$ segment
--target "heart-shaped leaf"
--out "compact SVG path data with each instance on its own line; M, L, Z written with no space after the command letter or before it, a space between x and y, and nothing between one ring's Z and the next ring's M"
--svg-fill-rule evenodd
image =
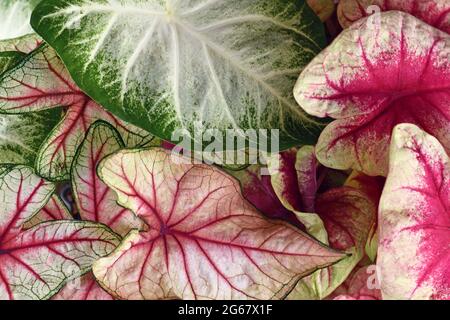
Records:
M78 208L79 214L82 220L93 221L103 223L119 234L124 236L132 229L136 229L140 230L144 228L143 222L130 211L118 205L115 192L103 183L97 175L97 167L102 159L125 147L125 144L117 131L112 126L107 123L102 121L98 121L92 125L87 134L85 139L78 149L77 154L74 160L72 170L72 186L74 193L74 197Z
M304 67L325 45L325 35L320 21L303 0L187 1L132 0L126 1L83 0L74 2L63 0L41 2L33 13L31 22L35 30L58 52L77 84L95 100L119 117L149 131L163 139L178 142L176 135L185 130L198 142L197 137L209 129L218 129L224 137L227 129L275 129L280 130L280 148L285 149L298 143L314 143L321 127L317 119L308 116L296 105L292 92L296 77ZM241 131L237 130L236 134L243 136Z
M389 173L380 203L379 218L380 241L377 264L380 269L381 287L384 299L450 299L450 252L449 248L450 238L450 161L442 145L433 137L424 132L414 125L403 124L395 127L390 152L390 168Z
M370 20L362 20L343 32L331 46L314 59L301 75L295 89L296 99L308 113L322 117L330 116L337 119L322 132L316 150L319 161L326 166L337 169L356 169L370 175L386 175L388 170L388 147L392 131L397 123L411 123L416 124L439 139L446 149L450 151L450 101L447 97L450 93L450 36L405 13L393 11L379 14L380 24L374 24Z
M39 152L37 163L37 169L40 174L48 179L57 181L66 180L70 177L70 168L77 148L83 139L90 125L100 119L110 122L119 130L128 145L132 146L143 145L153 138L146 132L131 125L127 124L111 115L88 97L73 83L65 67L60 60L53 49L44 44L30 54L17 66L0 77L0 111L10 113L25 113L48 109L60 106L68 107L64 118L51 132Z
M22 224L32 218L43 207L54 191L54 186L35 175L28 167L16 167L2 174L0 178L0 197L3 202L0 208L0 299L47 299L56 292L69 280L80 276L89 270L93 262L102 256L109 254L117 245L119 241L118 237L102 225L78 221L59 221L42 223L25 231L22 230Z
M162 149L155 148L148 150L126 150L109 157L100 164L99 172L103 180L118 193L118 202L129 209L146 222L150 229L140 233L132 231L112 255L96 262L93 269L96 277L107 290L120 298L129 299L197 298L204 299L282 298L300 278L317 269L332 264L342 258L342 254L322 246L295 228L283 222L267 220L260 214L242 197L238 183L220 170L210 166L190 164L188 159L182 158Z
M355 189L347 187L337 188L319 196L316 202L316 211L318 215L322 220L327 234L330 247L347 252L351 255L336 264L317 271L313 274L301 280L290 294L287 299L322 299L326 297L345 281L353 269L361 260L364 256L366 243L368 238L370 229L374 222L376 215L376 206L365 193Z
M338 7L338 16L340 24L345 28L349 27L354 22L364 17L384 11L394 10L403 11L415 16L427 23L448 33L450 33L450 2L447 0L388 0L340 0Z

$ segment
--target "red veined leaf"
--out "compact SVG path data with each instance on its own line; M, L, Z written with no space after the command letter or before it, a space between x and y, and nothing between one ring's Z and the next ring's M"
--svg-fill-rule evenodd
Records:
M60 290L56 295L52 297L52 300L114 300L114 298L99 286L95 278L91 272L79 278L73 280L67 283L65 287Z
M299 103L308 113L321 117L329 116L338 120L327 126L320 136L316 150L319 161L326 166L343 170L351 168L361 171L369 175L386 175L388 170L388 147L392 131L396 124L403 123L416 124L439 139L446 149L450 150L450 77L450 36L403 12L392 11L380 14L380 23L373 25L370 20L362 20L343 32L334 43L313 60L301 75L295 89L295 95Z
M317 174L318 168L318 163L314 151L314 147L310 146L305 146L298 150L295 148L274 156L271 161L279 167L272 171L271 180L276 193L281 200L285 207L292 211L305 212L315 212L315 199L318 188Z
M70 220L73 218L67 208L62 202L57 195L53 195L44 207L34 216L23 224L23 229L28 229L42 222L50 221L55 220Z
M22 53L27 54L39 47L43 41L37 34L32 33L32 34L25 35L17 38L9 39L0 41L0 52L13 51Z
M143 221L138 218L133 212L118 205L116 201L116 196L115 192L102 182L97 174L97 167L102 159L125 147L125 145L117 131L112 126L107 123L102 121L98 121L92 125L87 134L85 139L78 150L73 163L72 172L72 185L76 202L81 219L103 223L122 236L126 235L131 229L136 229L140 230L144 229Z
M80 276L89 270L93 262L102 256L109 254L118 245L119 238L103 225L77 221L58 221L42 223L25 231L22 230L22 223L32 218L44 206L54 190L54 186L50 183L37 176L28 167L15 167L3 173L0 178L0 197L3 201L0 211L0 299L45 299L50 297L62 287L66 281Z
M144 232L132 231L113 254L96 262L93 268L96 278L109 292L123 299L161 299L165 298L200 299L239 299L248 298L263 299L283 297L300 278L317 269L337 262L344 255L323 246L288 224L280 221L268 220L261 215L242 197L238 182L213 166L190 164L188 159L177 156L166 150L155 148L148 150L124 150L105 159L99 166L99 174L106 183L118 193L118 203L128 208L147 223L150 229Z
M87 96L75 85L66 69L53 49L44 44L27 56L18 66L2 75L0 79L0 111L7 113L17 113L32 112L62 106L67 107L67 112L61 122L52 131L40 150L37 161L37 169L40 175L50 180L67 180L70 175L70 168L76 151L91 124L98 120L104 120L111 123L117 128L128 145L132 147L147 144L152 138L148 133L136 127L126 123L116 118L93 101Z
M0 207L0 245L4 242L16 237L22 229L22 224L33 217L46 203L53 193L55 189L54 185L35 175L32 170L26 167L18 166L20 167L8 166L3 171L0 177L0 199L2 199L2 204Z
M336 300L382 300L381 293L379 287L379 280L377 274L377 267L373 265L358 268L330 297Z
M333 13L335 9L335 5L333 1L334 0L307 0L307 3L313 10L320 19L323 22L327 20Z
M349 27L353 23L358 20L367 16L384 11L396 10L406 12L417 17L427 23L448 33L450 33L450 2L446 0L364 0L340 0L338 7L338 16L340 24L345 28Z
M369 234L370 229L376 217L377 207L366 194L358 190L348 187L336 188L318 196L316 203L316 211L318 215L322 220L328 237L328 242L331 248L347 252L351 255L336 264L317 271L312 275L301 280L290 294L287 299L323 299L333 292L337 287L343 283L351 272L364 256L365 252L365 247Z
M385 180L383 177L372 177L356 171L354 171L348 178L345 185L359 190L365 193L372 201L378 208L379 203L382 191L384 186ZM378 246L378 217L373 221L366 246L366 253L370 259L374 262L376 258Z
M390 170L380 202L379 219L380 239L377 264L380 269L381 287L384 299L450 299L450 252L449 248L450 238L450 164L448 156L439 141L413 125L403 124L395 127L390 150Z

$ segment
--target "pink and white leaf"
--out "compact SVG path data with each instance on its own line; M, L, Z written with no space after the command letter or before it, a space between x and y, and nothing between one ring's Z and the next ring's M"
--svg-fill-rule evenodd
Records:
M445 32L450 33L450 4L448 0L340 0L338 6L338 16L340 24L345 28L348 28L352 23L370 15L385 11L396 10L406 12L431 25Z
M2 76L0 80L0 111L7 113L16 113L33 112L62 106L67 108L67 112L61 122L52 131L39 152L37 163L37 171L47 179L59 181L70 179L70 169L75 153L91 124L98 120L104 120L113 124L120 133L128 146L132 147L144 145L151 141L152 137L146 132L115 117L93 101L80 90L72 80L68 72L54 50L45 44L34 51L21 63L20 67L13 69Z
M52 300L78 300L76 301L85 300L114 300L114 298L99 286L91 271L81 277L73 280L67 283L56 295L52 297Z
M335 300L382 300L380 288L379 290L380 282L377 275L377 269L376 265L370 265L358 269L329 297Z
M436 29L408 14L396 11L380 13L380 23L375 25L368 19L359 21L346 30L326 49L314 59L301 75L295 87L295 96L298 102L309 114L321 117L331 117L337 120L325 128L320 137L316 149L316 154L320 162L328 167L341 170L354 169L369 175L386 175L388 170L388 147L391 137L392 129L399 123L414 123L438 138L446 150L450 150L450 101L447 97L450 93L450 35Z
M148 150L124 150L109 157L100 164L99 172L103 180L118 193L118 202L131 210L148 224L150 230L142 232L132 231L113 254L96 262L93 269L97 279L108 291L123 299L163 299L167 298L196 299L261 299L280 298L288 292L300 278L318 269L339 261L343 255L320 244L297 229L281 221L268 220L259 213L242 197L238 182L215 167L191 164L165 150L156 148Z
M102 159L124 148L125 145L117 131L109 124L105 122L97 122L92 125L77 152L72 169L72 187L74 191L75 200L82 220L93 221L103 223L120 235L124 236L132 229L144 230L144 224L133 212L118 205L115 192L102 182L97 174L97 167Z
M449 248L450 238L450 163L448 155L439 141L414 125L402 124L395 128L390 149L390 170L380 203L379 220L380 241L377 264L380 269L381 286L384 299L450 299L450 252Z
M339 188L331 190L319 196L316 203L316 211L318 215L322 220L327 234L330 247L346 252L351 255L335 264L326 268L317 271L313 274L300 280L294 290L289 294L288 299L323 299L329 295L346 280L348 276L365 255L365 247L369 234L370 229L375 219L377 207L373 203L368 196L359 190L348 187Z
M65 205L60 199L57 195L53 195L45 206L34 216L23 224L23 229L28 229L42 222L57 220L72 220L73 218Z
M22 223L32 218L43 207L54 191L54 186L35 175L31 169L24 167L17 167L1 175L0 181L0 196L4 201L0 209L0 299L47 299L55 293L69 280L80 276L88 271L95 260L110 253L117 245L119 241L118 237L102 225L78 221L62 221L44 222L23 232Z

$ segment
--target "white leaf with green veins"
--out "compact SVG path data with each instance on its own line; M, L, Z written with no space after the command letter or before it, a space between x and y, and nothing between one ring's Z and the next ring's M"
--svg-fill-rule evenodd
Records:
M314 143L321 127L320 123L303 112L293 98L293 87L298 76L304 67L326 45L323 25L303 0L69 0L49 0L41 3L33 13L31 22L35 30L58 52L77 84L95 100L116 115L167 140L174 140L173 133L182 128L196 134L213 129L280 129L281 149L301 143Z

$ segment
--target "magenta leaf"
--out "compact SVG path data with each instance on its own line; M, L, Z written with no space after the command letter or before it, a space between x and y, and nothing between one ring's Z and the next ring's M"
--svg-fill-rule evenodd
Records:
M0 197L3 201L0 211L0 299L47 299L59 290L67 281L80 276L88 271L95 260L110 253L117 245L119 241L118 237L102 225L88 222L72 221L58 221L41 223L23 232L22 224L32 218L42 209L54 191L54 186L50 183L37 176L28 167L16 167L2 173L0 180Z
M450 103L448 97L450 90L450 36L405 13L399 12L386 12L379 15L380 23L373 24L371 20L362 20L345 31L302 72L295 89L295 95L298 102L308 113L321 117L329 116L337 120L330 124L321 134L316 150L319 161L326 166L336 169L344 170L352 168L370 175L386 175L388 170L388 147L392 131L397 123L414 123L438 138L446 150L450 150Z
M379 218L380 239L377 264L380 269L381 290L385 299L450 299L450 252L448 248L450 241L450 162L445 150L438 140L421 130L416 126L408 124L403 124L395 127L390 150L390 170L380 203Z
M433 26L450 34L450 2L447 0L340 0L338 7L338 16L340 24L345 28L349 27L354 22L369 15L384 11L396 10L406 12Z
M96 262L93 268L96 278L109 292L123 299L162 299L166 298L199 299L235 299L254 298L258 299L281 298L288 293L299 279L319 268L327 266L340 260L343 255L320 244L286 223L264 218L242 197L238 182L213 166L191 164L187 160L162 149L155 148L148 150L123 150L105 159L99 166L99 174L106 183L118 193L118 203L131 210L148 224L150 230L142 232L132 231L113 254Z
M92 125L87 134L85 139L78 150L73 163L72 172L72 187L74 191L75 200L82 220L93 221L103 223L120 235L124 236L132 229L144 229L144 223L129 210L117 205L115 192L102 182L97 174L97 167L102 159L125 147L124 143L118 132L109 124L102 121L98 121Z
M315 199L318 188L317 173L318 167L318 163L315 156L314 147L310 146L305 146L300 149L292 149L274 156L271 160L273 164L278 164L277 170L273 170L271 179L274 189L284 205L291 211L304 212L315 212Z
M141 146L151 141L152 137L147 133L114 117L84 94L73 82L65 67L56 54L53 49L44 44L27 56L20 65L0 77L0 111L11 114L33 112L61 106L67 107L67 111L63 119L50 134L39 153L37 161L37 169L40 175L48 179L57 181L70 179L70 169L75 153L91 124L98 120L104 120L109 122L117 128L129 146Z
M264 167L257 165L252 165L245 169L239 171L229 170L228 172L239 180L241 185L243 196L261 212L268 217L274 219L280 219L285 220L298 227L303 228L301 222L296 218L295 214L284 206L278 197L272 185L271 176L261 174Z

